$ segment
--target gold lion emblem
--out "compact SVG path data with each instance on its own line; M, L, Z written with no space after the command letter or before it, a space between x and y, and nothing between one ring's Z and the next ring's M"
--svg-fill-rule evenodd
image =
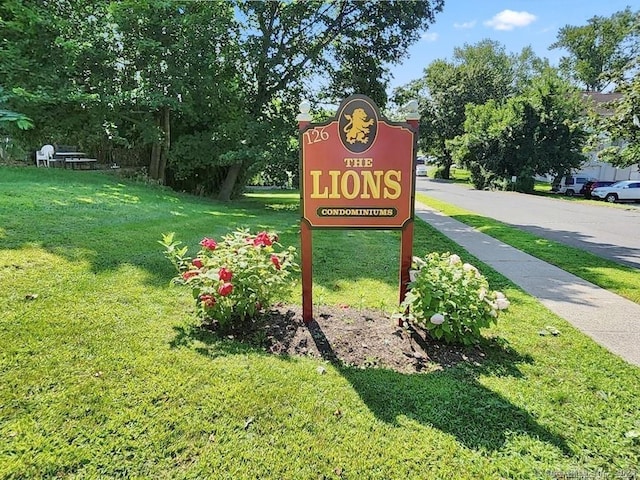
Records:
M372 119L367 120L367 113L361 108L356 108L351 115L345 114L345 118L350 121L348 123L344 128L344 132L346 133L346 141L351 144L357 142L365 144L368 143L369 139L368 135L370 131L369 127L373 124L374 120Z

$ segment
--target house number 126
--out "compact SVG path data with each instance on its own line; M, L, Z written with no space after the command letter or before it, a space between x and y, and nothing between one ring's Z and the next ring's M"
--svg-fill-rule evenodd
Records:
M320 128L317 128L304 132L304 136L305 140L308 145L324 141L329 139L329 133L325 131L324 127Z

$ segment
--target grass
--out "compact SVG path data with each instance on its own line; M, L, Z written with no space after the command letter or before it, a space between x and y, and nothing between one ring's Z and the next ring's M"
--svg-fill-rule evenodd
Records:
M229 205L175 193L165 189L126 182L99 172L0 167L0 478L140 478L433 479L557 478L560 473L637 471L640 461L638 392L640 388L640 371L603 349L427 225L417 221L414 253L448 250L477 265L513 302L496 327L486 332L486 363L462 365L427 374L403 374L382 369L341 368L308 358L282 358L196 328L189 293L168 284L173 272L157 243L163 232L176 231L179 238L194 248L204 235L215 237L237 227L277 230L283 244L298 244L298 196L284 192L255 193ZM315 302L392 309L397 301L398 232L316 231L314 235ZM537 332L550 323L563 332L559 337L539 336ZM288 301L300 301L298 289Z

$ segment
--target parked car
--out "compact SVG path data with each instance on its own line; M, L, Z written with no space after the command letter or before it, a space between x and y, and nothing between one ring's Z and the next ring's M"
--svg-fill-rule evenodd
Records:
M595 188L604 187L612 185L617 182L613 181L590 181L586 183L581 191L585 198L592 198L592 192Z
M560 194L564 194L568 196L572 196L580 193L586 183L590 181L594 181L598 180L593 178L587 177L580 177L566 176L561 179L560 183L557 188L558 189L552 188L552 192L556 192Z
M592 190L591 195L595 198L606 200L608 202L613 203L619 201L640 201L640 180L629 180L627 181L620 181L609 186L599 187Z
M425 160L427 160L423 157L418 157L416 160L416 176L427 176L427 168Z

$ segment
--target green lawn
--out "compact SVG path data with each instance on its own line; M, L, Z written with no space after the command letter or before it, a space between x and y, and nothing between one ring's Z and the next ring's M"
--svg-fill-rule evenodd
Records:
M385 479L441 479L558 478L561 473L638 471L640 460L640 368L632 367L603 349L427 225L417 221L414 254L450 250L480 268L494 288L504 290L513 303L496 327L485 332L486 361L413 376L382 369L343 368L323 363L327 373L318 374L316 359L277 357L226 338L220 339L195 327L192 317L193 307L189 292L168 285L174 273L157 242L163 233L175 231L179 239L195 248L202 236L218 236L237 227L277 230L284 245L298 245L298 194L287 192L258 192L228 205L159 188L127 182L100 172L0 167L0 478ZM316 231L314 235L314 301L393 310L397 300L398 232ZM563 332L556 337L537 334L548 324ZM300 302L298 286L288 301Z

